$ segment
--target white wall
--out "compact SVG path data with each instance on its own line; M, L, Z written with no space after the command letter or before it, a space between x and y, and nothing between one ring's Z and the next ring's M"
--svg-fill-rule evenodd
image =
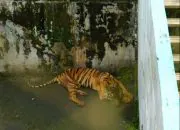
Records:
M139 103L140 125L140 130L179 130L179 99L177 85L174 68L173 62L173 58L170 43L166 17L165 12L163 0L139 0L138 21L138 75L139 97Z

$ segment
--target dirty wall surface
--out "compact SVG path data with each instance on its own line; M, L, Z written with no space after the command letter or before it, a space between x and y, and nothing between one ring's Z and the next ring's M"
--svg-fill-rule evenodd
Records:
M135 2L126 2L122 1L114 2L97 2L89 1L85 2L71 1L54 1L49 2L45 1L17 1L9 0L9 1L0 1L0 37L1 59L0 65L1 71L16 69L24 70L25 69L37 69L38 66L44 65L52 71L57 71L72 67L82 66L83 67L92 67L108 71L115 71L120 67L127 66L135 62L135 49L137 42L136 27L137 29L136 18L136 6ZM20 66L22 67L15 67Z
M123 0L111 2L105 1L88 1L84 2L80 1L42 1L29 0L25 1L17 0L0 0L0 130L5 130L9 129L18 130L105 130L138 130L138 105L136 96L137 90L137 66L135 65L135 52L137 41L136 31L137 25L136 11L137 9L135 1L128 2ZM86 103L85 107L81 108L77 106L68 99L68 93L61 85L53 84L43 88L34 89L29 86L33 85L37 85L48 81L67 68L80 67L92 67L102 71L107 71L111 73L126 86L129 91L133 94L136 99L132 104L123 104L118 108L107 102L100 101L97 92L91 90L86 88L80 88L84 91L88 93L88 96L82 97L78 97Z

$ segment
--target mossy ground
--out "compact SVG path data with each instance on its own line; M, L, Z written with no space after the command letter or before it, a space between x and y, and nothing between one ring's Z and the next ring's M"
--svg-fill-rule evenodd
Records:
M106 102L99 101L97 93L91 90L87 89L83 90L90 94L86 97L79 97L85 101L86 105L84 108L80 108L68 100L68 96L66 90L62 87L56 84L48 87L35 89L28 87L30 80L30 84L38 84L46 81L55 76L48 73L35 73L29 72L20 74L0 73L0 78L0 130L10 129L17 130L98 130L102 129L107 130L138 130L138 105L136 101L130 105L122 105L119 109L113 106ZM133 86L135 79L131 72L137 69L129 69L125 68L120 71L119 78L127 85L131 84ZM130 89L133 90L133 87Z

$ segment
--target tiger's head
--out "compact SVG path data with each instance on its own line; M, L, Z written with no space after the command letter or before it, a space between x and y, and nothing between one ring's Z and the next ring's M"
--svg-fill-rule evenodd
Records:
M107 100L112 101L116 103L116 105L119 105L121 102L126 103L131 103L133 99L133 98L132 94L127 91L123 85L124 84L119 84L121 83L117 82L117 80L113 80L115 79L110 75L108 82L106 82L106 87L104 89L104 99Z

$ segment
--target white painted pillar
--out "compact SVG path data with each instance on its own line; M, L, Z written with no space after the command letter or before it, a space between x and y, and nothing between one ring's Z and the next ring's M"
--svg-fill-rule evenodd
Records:
M140 125L140 130L180 130L179 125L180 122L179 117L179 100L178 91L175 73L173 62L173 57L171 49L170 41L169 37L167 21L165 11L164 4L164 0L139 0L138 7L139 5L138 12L138 69L139 103Z

